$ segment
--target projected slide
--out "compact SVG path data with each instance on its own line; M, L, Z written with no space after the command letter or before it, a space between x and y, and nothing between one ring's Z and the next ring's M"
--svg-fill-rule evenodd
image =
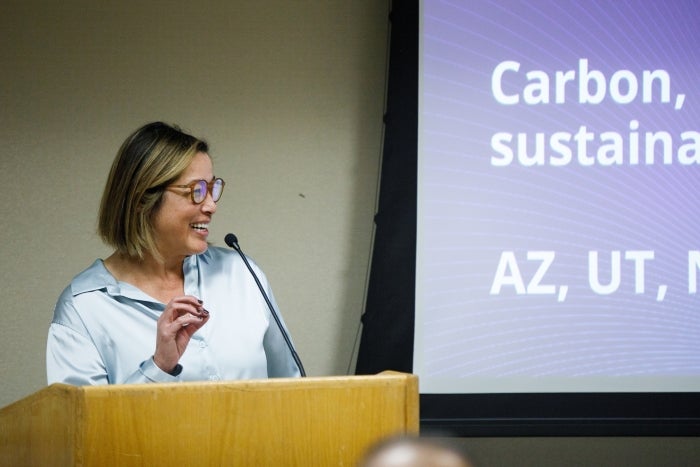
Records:
M414 367L423 393L700 391L700 54L700 2L651 0L449 1L424 0L421 5L416 320Z

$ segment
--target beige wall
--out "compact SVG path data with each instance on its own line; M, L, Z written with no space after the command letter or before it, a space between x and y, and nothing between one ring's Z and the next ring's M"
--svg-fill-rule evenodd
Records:
M0 279L3 301L3 324L0 328L0 407L45 386L45 339L55 300L73 276L97 258L110 254L94 234L99 200L110 164L121 142L137 126L156 119L177 123L210 141L216 174L227 180L226 191L214 219L211 240L221 246L226 232L235 231L243 248L266 271L309 375L344 375L350 366L361 313L369 258L381 144L385 78L388 2L375 0L291 1L111 1L73 0L61 2L9 0L0 5L0 135L2 149L0 177L2 265Z

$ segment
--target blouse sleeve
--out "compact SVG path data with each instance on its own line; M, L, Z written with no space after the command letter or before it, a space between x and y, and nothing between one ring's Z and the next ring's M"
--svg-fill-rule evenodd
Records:
M109 383L107 372L103 362L97 350L90 339L65 325L54 322L49 327L46 356L47 379L49 384L58 382L75 385L94 385L105 384Z
M155 365L150 355L137 367L122 372L115 371L121 362L109 361L111 356L101 354L83 323L70 298L64 293L55 308L53 321L49 327L46 354L47 384L59 382L78 386L89 385L161 382L177 382L181 379L163 371Z

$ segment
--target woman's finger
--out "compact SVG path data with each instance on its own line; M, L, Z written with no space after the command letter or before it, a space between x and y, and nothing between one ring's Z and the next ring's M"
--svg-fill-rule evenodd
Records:
M208 312L203 306L200 300L190 296L186 296L182 297L177 297L170 301L163 313L165 319L172 321L174 321L180 317L189 314L197 316L204 316L208 314Z

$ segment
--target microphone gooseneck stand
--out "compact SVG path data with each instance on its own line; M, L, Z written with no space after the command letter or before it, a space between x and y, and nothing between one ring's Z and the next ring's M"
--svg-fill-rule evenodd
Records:
M285 329L270 300L265 292L259 279L253 270L246 257L239 246L236 234L230 233L225 236L225 243L230 247L237 251L241 258L254 279L281 333L299 370L302 377L305 377L306 375L303 365L294 347L288 334Z

